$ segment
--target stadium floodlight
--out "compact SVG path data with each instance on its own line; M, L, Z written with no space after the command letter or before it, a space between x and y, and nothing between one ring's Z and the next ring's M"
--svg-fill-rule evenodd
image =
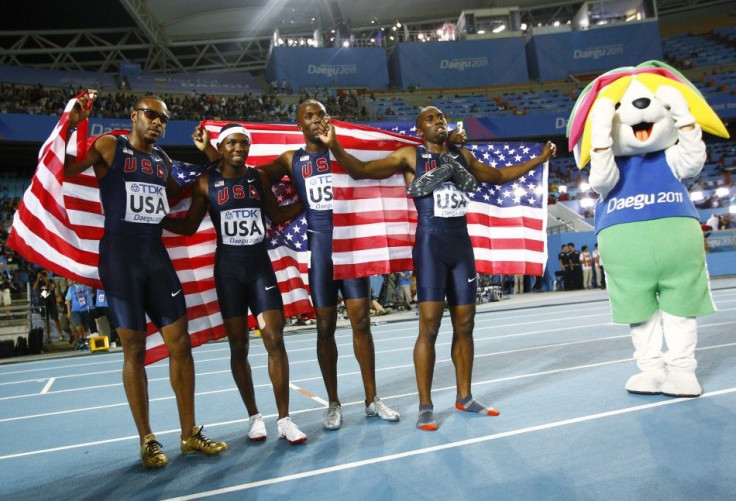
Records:
M730 188L729 187L721 186L723 187L718 187L715 192L716 196L721 197L728 197L730 192Z
M589 208L593 207L595 204L595 200L589 197L585 197L579 200L579 202L581 207L586 209Z
M690 197L691 201L695 202L704 200L704 195L702 191L701 190L697 190L690 193Z

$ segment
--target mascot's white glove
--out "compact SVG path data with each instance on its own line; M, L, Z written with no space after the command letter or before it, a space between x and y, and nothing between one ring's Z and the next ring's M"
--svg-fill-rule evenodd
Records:
M686 100L678 90L671 86L663 85L658 88L655 95L665 108L669 109L675 125L678 129L695 124L695 119L690 111Z
M591 123L591 145L593 149L605 149L609 148L613 145L612 132L613 122L615 114L615 105L609 98L600 98L594 104L589 114L589 119Z
M616 109L614 104L609 98L599 98L594 104L589 114L589 119L591 123L591 169L589 177L589 182L594 191L605 197L615 186L619 179L620 173L615 161L612 148L613 144L612 132Z

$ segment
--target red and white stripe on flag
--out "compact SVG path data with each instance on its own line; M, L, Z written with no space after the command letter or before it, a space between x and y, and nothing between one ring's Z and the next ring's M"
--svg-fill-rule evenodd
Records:
M546 233L548 181L548 163L544 163L518 179L502 185L480 183L479 188L471 194L468 209L468 228L474 250L477 272L483 274L521 274L542 276L547 259L547 237ZM490 144L473 144L468 147L479 160L498 168L527 161L541 154L543 145L538 143L494 143Z
M401 172L383 180L356 180L347 175L342 167L332 158L334 200L333 205L333 252L334 274L336 279L377 275L413 269L412 252L417 221L417 215L413 200L406 195L406 183ZM421 145L421 141L417 138L335 121L340 144L356 158L365 161L383 158L401 147Z

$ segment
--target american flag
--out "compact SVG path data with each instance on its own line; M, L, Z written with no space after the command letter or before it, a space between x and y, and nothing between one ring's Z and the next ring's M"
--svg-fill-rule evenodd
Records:
M470 202L467 216L469 232L475 253L477 272L483 274L520 274L542 276L547 259L547 237L546 233L548 181L548 163L541 165L514 181L501 185L480 183L478 189L470 195ZM496 168L521 163L540 155L544 145L537 143L497 143L493 144L471 144L466 147L482 162Z
M546 235L548 183L548 163L544 163L515 181L500 185L480 183L477 191L469 195L470 201L467 215L469 232L474 249L477 272L483 274L521 274L542 276L547 259L547 239ZM496 142L492 143L468 143L464 145L479 161L496 168L522 163L542 154L544 143ZM416 134L416 127L411 123L386 125L387 131L413 138ZM404 269L414 269L409 261ZM339 193L336 189L336 199Z

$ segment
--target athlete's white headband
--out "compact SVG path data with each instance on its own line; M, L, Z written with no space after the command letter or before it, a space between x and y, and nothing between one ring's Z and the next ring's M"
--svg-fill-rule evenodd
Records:
M218 138L218 146L228 135L239 133L244 135L248 138L248 142L251 143L251 135L249 131L244 127L240 125L234 125L232 126L226 126L221 129Z

